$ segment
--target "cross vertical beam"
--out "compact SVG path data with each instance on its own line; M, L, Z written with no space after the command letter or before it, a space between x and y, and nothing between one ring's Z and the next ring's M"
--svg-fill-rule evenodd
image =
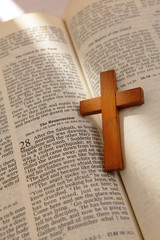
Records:
M121 146L120 132L119 119L119 113L116 106L116 99L115 95L117 91L116 80L115 72L113 71L105 71L107 72L103 72L100 74L101 88L101 109L102 113L103 133L104 155L105 169L109 170L113 170L122 169L123 167L122 159Z

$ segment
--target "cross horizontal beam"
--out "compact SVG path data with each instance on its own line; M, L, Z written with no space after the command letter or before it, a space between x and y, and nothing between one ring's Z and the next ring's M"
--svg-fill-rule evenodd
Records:
M144 96L143 89L139 87L130 90L126 90L121 92L116 92L115 96L116 98L116 107L119 109L121 109L129 107L136 106L140 105L144 103ZM101 105L101 97L97 97L92 99L82 100L80 103L80 114L83 116L90 116L88 115L98 114L102 112Z

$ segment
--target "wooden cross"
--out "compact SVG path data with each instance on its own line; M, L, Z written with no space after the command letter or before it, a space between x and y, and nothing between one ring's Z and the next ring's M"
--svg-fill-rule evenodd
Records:
M80 101L80 114L84 116L92 115L93 114L102 113L103 133L104 155L105 169L109 171L116 170L122 170L123 168L122 156L121 143L120 133L119 114L118 109L139 105L144 103L144 97L142 88L137 88L125 91L117 92L116 79L115 73L114 69L109 71L101 72L100 76L101 86L101 97L99 97L87 100Z

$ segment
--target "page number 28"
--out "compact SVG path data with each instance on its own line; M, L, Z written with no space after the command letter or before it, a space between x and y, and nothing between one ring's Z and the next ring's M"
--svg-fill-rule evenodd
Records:
M20 143L20 149L22 153L26 148L27 148L31 146L31 143L29 139L25 139L25 140L20 142L19 145Z

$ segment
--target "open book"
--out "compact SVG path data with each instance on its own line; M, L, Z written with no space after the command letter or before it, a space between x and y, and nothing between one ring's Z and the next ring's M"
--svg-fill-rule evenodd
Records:
M73 0L67 7L65 13L65 21L51 14L43 13L36 13L28 14L0 25L0 194L0 239L51 240L95 240L102 239L127 240L135 239L158 240L160 235L160 143L160 114L159 107L160 85L160 1L126 0L122 1L112 0ZM122 172L105 172L103 164L103 148L101 122L100 116L81 117L79 113L79 102L90 97L96 97L100 95L100 72L115 69L117 77L117 83L119 91L137 87L143 87L145 95L145 105L122 110L120 114L123 157L125 168Z

